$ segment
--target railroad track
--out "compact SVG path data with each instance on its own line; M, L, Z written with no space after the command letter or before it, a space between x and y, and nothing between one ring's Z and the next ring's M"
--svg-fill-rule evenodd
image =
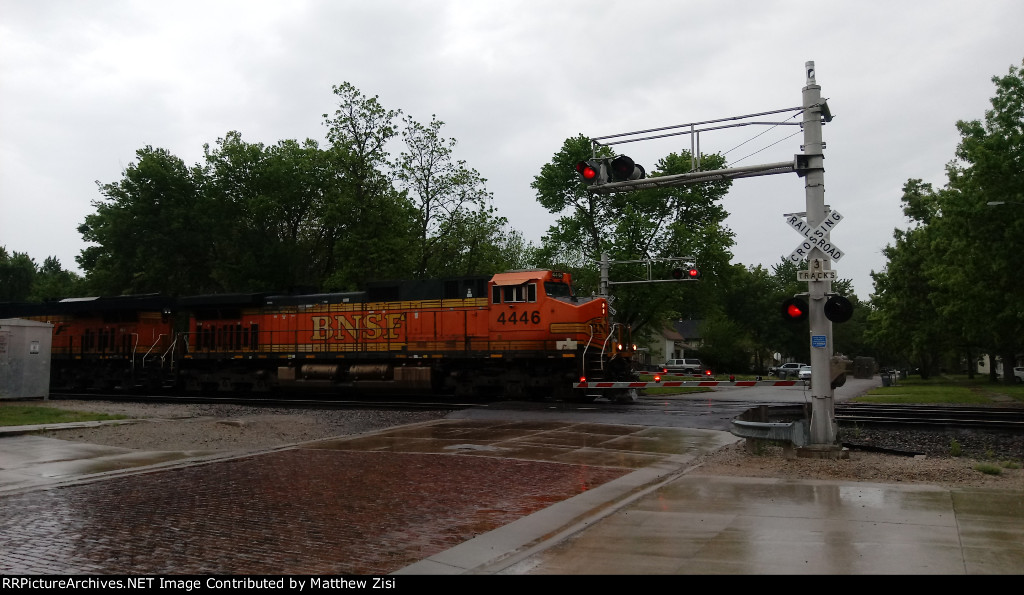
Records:
M1024 433L1024 407L979 407L912 405L887 405L838 403L835 407L836 422L842 425L885 428L943 429L948 430L961 429L1007 431ZM208 395L183 395L167 394L145 395L137 393L97 392L79 393L55 392L49 397L53 400L92 400L169 403L224 404L261 407L302 408L362 408L435 410L486 407L495 404L484 401L463 402L433 398L427 400L407 399L382 400L378 398L354 399L338 399L336 395L321 395L311 394L307 397L259 397ZM622 404L610 404L609 409L622 410ZM603 405L596 403L587 405L591 408ZM688 412L690 408L683 408L681 412Z
M911 405L837 404L835 410L837 423L849 425L896 426L937 429L974 429L1007 430L1024 432L1024 408Z
M484 406L484 402L464 403L452 401L395 400L367 399L338 399L334 396L299 398L291 397L287 398L263 397L187 395L174 395L168 394L146 395L135 393L81 393L55 392L50 394L50 400L78 400L144 402L171 404L218 404L260 407L299 408L358 408L431 410L460 409Z

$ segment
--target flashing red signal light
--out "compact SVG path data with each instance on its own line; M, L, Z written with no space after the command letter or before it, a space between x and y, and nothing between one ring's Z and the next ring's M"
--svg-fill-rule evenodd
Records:
M643 167L637 164L629 156L622 155L612 158L595 158L577 162L575 166L576 171L581 180L589 186L605 184L612 180L616 182L642 179L646 177L646 173Z
M695 267L692 266L683 268L677 267L671 271L672 278L678 280L697 280L701 278L701 272Z
M585 161L581 161L576 164L576 172L586 181L593 181L597 176L597 169L587 162Z
M591 160L577 162L575 166L577 173L584 183L588 185L602 184L607 182L607 172L605 164L602 160L593 159Z
M661 375L659 374L655 374L653 378L653 381L657 383L660 383L661 381Z
M782 315L785 320L795 322L806 320L808 315L808 307L806 301L797 297L792 297L783 302L781 310Z

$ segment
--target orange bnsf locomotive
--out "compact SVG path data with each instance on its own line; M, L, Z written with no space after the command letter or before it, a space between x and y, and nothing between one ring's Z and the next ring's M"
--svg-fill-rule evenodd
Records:
M66 350L58 355L55 326L53 380L75 380L80 387L94 369L93 384L152 385L161 377L188 391L258 393L310 388L359 394L430 394L517 398L588 398L572 385L577 380L632 380L632 349L627 328L611 322L606 298L579 298L572 293L570 274L546 270L530 270L445 280L373 283L360 292L301 295L229 294L180 298L171 306L155 298L115 298L100 312L101 300L81 300L77 311L86 314L86 303L95 310L89 318L63 322ZM127 311L134 299L140 308Z

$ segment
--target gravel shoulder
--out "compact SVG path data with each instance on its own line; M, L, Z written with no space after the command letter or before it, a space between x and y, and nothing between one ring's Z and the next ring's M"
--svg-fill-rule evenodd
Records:
M750 449L743 440L700 457L698 474L789 479L827 479L887 483L923 483L951 487L977 487L1024 491L1024 435L955 436L939 432L860 431L856 437L858 443L924 454L915 457L851 449L845 459L814 459L795 457L777 445L761 445ZM150 421L48 432L43 434L54 438L135 449L225 451L266 449L302 442L370 432L396 426L445 418L447 411L404 412L373 410L272 409L227 405L131 403L60 400L41 402L45 406L121 415ZM956 439L964 445L963 456L949 456L950 441ZM980 467L999 470L998 474L981 472Z
M120 415L143 421L46 432L41 435L68 440L134 449L171 451L184 450L220 451L257 450L341 436L361 434L391 427L440 419L447 415L447 411L403 412L379 410L352 410L261 408L232 405L132 403L60 400L43 402L38 404L63 409Z

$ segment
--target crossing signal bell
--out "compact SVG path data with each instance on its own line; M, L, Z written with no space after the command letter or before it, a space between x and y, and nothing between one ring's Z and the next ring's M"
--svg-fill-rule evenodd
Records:
M588 186L593 186L605 184L609 182L616 182L640 179L644 179L646 175L644 168L636 163L629 156L621 155L613 158L596 158L577 162L575 166L576 171L581 180Z

